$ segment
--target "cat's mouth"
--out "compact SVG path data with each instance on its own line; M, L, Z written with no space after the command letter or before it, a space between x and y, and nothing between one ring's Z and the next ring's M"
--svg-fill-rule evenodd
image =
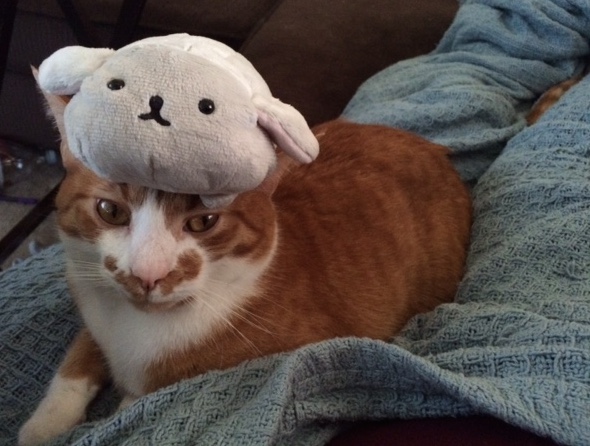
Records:
M160 289L146 290L136 283L130 282L122 284L125 290L127 301L137 309L147 313L154 313L171 311L181 307L188 303L193 298L175 295L171 293L164 295Z
M146 286L139 277L118 270L116 264L113 260L106 260L105 265L107 270L112 272L114 281L123 288L126 300L138 310L149 313L164 312L174 310L185 305L190 302L193 298L173 291L177 284L173 281L160 283L155 286Z
M140 280L130 275L117 274L115 280L119 286L123 287L127 301L137 309L144 312L151 313L162 312L174 310L185 305L191 301L193 297L180 295L172 292L172 289L163 290L159 284L156 288L148 289L141 285Z
M180 299L176 300L159 302L151 301L146 299L142 300L138 300L133 298L128 299L134 307L139 310L148 313L155 313L166 312L182 307L190 302L190 298Z

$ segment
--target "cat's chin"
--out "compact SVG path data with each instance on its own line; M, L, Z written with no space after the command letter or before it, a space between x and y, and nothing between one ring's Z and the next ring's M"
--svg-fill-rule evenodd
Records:
M158 313L172 311L184 306L188 304L190 299L176 300L172 301L160 302L138 301L133 299L129 299L130 303L137 309L143 312L150 313Z

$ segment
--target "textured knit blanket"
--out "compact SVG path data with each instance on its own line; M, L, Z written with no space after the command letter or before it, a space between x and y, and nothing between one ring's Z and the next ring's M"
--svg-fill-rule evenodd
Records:
M113 414L118 398L111 389L102 393L90 410L89 421L57 440L56 444L99 445L126 444L181 445L324 444L349 420L488 414L568 445L590 445L590 106L590 79L578 85L536 125L523 131L523 115L533 99L550 86L580 71L581 59L589 54L590 4L587 0L482 0L464 2L455 22L433 54L392 66L366 83L351 102L344 115L359 122L379 122L412 130L454 148L456 165L465 179L474 182L475 222L466 275L455 302L413 319L401 334L389 343L358 339L339 339L305 347L295 352L262 358L223 372L211 372L147 395L120 413ZM17 430L42 397L44 391L79 323L63 278L63 253L58 245L0 275L0 444L14 444Z

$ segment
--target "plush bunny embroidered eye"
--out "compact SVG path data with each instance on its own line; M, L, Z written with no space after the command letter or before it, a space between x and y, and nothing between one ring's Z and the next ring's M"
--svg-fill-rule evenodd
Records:
M203 100L199 101L198 107L201 112L202 113L207 115L212 114L215 110L215 105L213 101L209 99L201 99Z
M299 162L307 163L315 160L319 150L318 143L301 114L297 110L273 97L266 83L250 63L242 56L223 44L206 38L178 34L141 40L118 50L67 47L59 50L43 62L39 69L39 84L47 93L74 95L66 109L64 122L70 149L74 155L95 172L115 182L132 183L172 192L199 194L206 206L215 207L227 205L238 193L256 188L276 166L276 146Z
M122 89L125 85L125 83L123 80L119 79L113 79L107 83L107 87L111 90L118 90Z

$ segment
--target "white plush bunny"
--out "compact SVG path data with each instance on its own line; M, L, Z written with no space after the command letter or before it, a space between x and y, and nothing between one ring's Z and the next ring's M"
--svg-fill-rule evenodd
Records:
M313 161L319 153L318 143L301 114L297 110L273 97L265 81L245 58L225 45L210 39L182 34L140 40L118 50L69 47L58 50L41 64L38 75L39 85L49 94L74 95L65 110L65 127L71 152L96 173L112 181L131 183L173 192L199 194L206 206L215 207L229 204L238 193L257 187L275 167L276 159L275 145L297 161L305 163Z

